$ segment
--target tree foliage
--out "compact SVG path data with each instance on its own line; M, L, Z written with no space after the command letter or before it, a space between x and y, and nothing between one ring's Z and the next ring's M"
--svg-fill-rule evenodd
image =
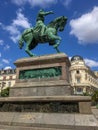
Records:
M1 97L8 97L9 95L9 87L8 87L5 89L1 90Z

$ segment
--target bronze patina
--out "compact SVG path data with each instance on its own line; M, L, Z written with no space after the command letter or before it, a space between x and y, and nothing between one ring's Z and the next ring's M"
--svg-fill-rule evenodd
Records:
M26 53L30 56L35 56L30 50L34 49L39 43L42 44L47 43L48 41L49 45L51 45L56 49L57 53L61 53L60 52L58 48L59 45L61 41L61 37L59 36L58 36L57 32L59 31L63 31L67 21L67 18L64 16L59 17L55 19L52 21L47 25L44 24L44 16L51 14L53 14L53 12L52 11L46 12L45 11L41 9L38 14L37 16L36 23L35 27L32 27L25 30L24 31L21 35L19 41L19 46L21 50L24 44L24 42L26 43L26 47L25 49Z

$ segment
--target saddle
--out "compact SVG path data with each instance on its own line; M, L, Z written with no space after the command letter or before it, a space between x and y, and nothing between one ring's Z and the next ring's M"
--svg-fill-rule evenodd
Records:
M44 35L40 35L38 36L39 40L43 41L43 42L47 40L48 38L48 37L45 33Z

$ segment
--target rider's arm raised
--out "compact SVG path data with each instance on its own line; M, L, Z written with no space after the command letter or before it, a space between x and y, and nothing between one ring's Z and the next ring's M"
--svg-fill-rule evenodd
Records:
M50 12L41 12L42 15L54 14L53 11L48 11Z

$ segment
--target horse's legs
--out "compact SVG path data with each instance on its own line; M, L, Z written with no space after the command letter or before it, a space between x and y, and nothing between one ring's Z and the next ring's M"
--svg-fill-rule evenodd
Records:
M27 44L25 51L30 57L33 57L35 55L33 54L29 51L29 48Z
M60 53L60 50L58 48L58 43L57 45L55 41L53 47L54 45L54 49L56 49L57 53Z
M58 47L53 47L56 49L57 53L60 53L60 49L59 51Z
M54 40L56 40L56 45L55 43L54 48L56 48L60 45L61 39L61 37L57 36L56 36Z
M55 42L54 43L53 47L55 48L58 53L60 53L59 49L58 48L59 45L61 41L61 37L57 36L52 33L49 33L49 38L54 41L57 41Z
M27 45L26 43L26 47L25 50L27 54L31 57L35 56L34 53L33 55L31 51L30 53L29 46L30 45L32 41L30 39Z

